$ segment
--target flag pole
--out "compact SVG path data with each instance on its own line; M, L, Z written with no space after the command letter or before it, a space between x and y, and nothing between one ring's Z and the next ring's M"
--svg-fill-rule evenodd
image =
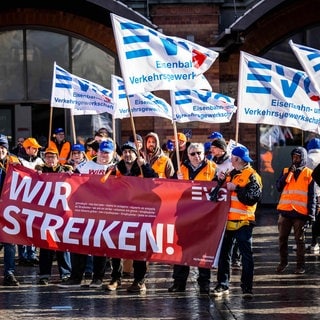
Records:
M174 108L172 106L172 119L174 135L175 142L175 146L177 165L177 174L181 174L180 161L179 144L177 131L176 120L176 116L174 112ZM171 106L174 104L172 102L174 98L174 94L172 90L170 90L170 94Z
M129 98L128 100L128 95L126 95L127 97L126 97L128 105L128 109L130 117L130 119L133 135L134 141L137 151L137 156L141 156L139 152L138 146L138 142L136 136L136 132L135 125L132 112L130 103L130 99ZM140 166L140 171L142 176L143 176L143 172L141 167Z
M74 115L72 111L72 109L70 109L71 121L72 130L73 134L73 140L74 142L72 143L76 144L76 133L75 126Z
M235 130L236 128L235 139L236 145L238 144L239 140L239 108L240 108L242 104L241 97L241 88L242 84L241 82L242 76L242 72L243 54L241 50L240 52L239 71L238 90L238 94L236 116L236 125ZM243 88L242 89L243 91Z
M48 140L47 144L49 147L50 140L51 140L52 124L53 112L53 108L54 107L50 106L50 110L49 123L49 129Z

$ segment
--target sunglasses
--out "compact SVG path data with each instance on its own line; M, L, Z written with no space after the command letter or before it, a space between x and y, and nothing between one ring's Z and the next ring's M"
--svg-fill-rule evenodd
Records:
M201 155L203 153L199 151L197 152L188 153L192 156L195 156L197 153L197 155Z

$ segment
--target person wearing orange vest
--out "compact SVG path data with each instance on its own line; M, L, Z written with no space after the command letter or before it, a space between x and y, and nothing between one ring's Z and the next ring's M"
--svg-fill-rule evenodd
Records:
M163 150L161 149L158 134L151 132L146 135L144 139L145 141L144 146L145 144L145 154L146 160L159 176L159 178L171 178L174 173L174 169L173 164L170 158L166 156Z
M284 168L282 174L276 182L277 190L281 193L277 208L279 215L278 223L279 239L279 244L280 262L276 269L277 274L284 272L288 265L288 238L293 227L295 240L297 246L296 257L296 274L301 274L305 273L305 227L309 222L314 221L317 204L316 195L314 187L314 182L312 178L312 170L306 166L307 160L307 152L305 148L301 147L296 147L291 152L292 165L288 168Z
M59 163L63 165L66 164L67 161L69 157L71 150L71 143L65 139L65 132L63 128L59 128L55 129L53 137L49 142L48 148L53 149L57 149L59 154Z
M204 146L202 143L190 143L187 149L188 159L189 160L185 160L181 166L181 173L177 175L179 180L188 180L211 181L215 178L216 172L216 164L205 157ZM185 291L187 279L190 271L190 267L186 265L174 265L173 272L173 276L174 281L171 287L167 288L169 292L183 292ZM210 281L211 269L198 267L198 277L197 281L199 285L200 294L209 294L210 290Z
M237 146L232 150L231 159L233 169L227 177L221 172L218 178L222 180L226 179L226 188L231 194L231 199L226 228L223 241L218 265L217 280L218 283L213 292L214 297L219 297L229 294L230 268L231 254L235 241L237 241L242 261L241 286L243 293L243 298L247 299L253 297L252 289L253 285L254 263L252 249L252 234L255 223L255 214L257 203L261 200L262 190L262 184L260 175L252 168L250 164L253 160L249 157L249 150L244 146Z

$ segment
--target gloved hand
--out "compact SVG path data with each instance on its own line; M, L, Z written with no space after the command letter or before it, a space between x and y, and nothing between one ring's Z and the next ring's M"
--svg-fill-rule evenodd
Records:
M297 169L295 165L293 163L289 168L289 172L293 172L293 174L296 170Z

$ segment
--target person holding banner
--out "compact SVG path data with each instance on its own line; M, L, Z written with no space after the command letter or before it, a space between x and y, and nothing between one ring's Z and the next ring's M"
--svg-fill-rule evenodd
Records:
M29 137L23 141L22 145L25 150L24 155L19 156L19 161L23 166L34 170L37 165L44 165L43 159L39 155L39 149L42 147L35 138ZM19 265L34 266L40 264L37 256L36 248L33 246L18 245Z
M71 272L70 253L68 252L55 251L50 249L40 248L39 261L39 285L48 285L51 274L54 254L56 255L60 278L61 278L62 282L67 281L69 277ZM48 147L45 151L44 158L44 165L36 165L35 169L39 174L44 173L67 173L72 174L72 167L68 165L61 165L59 162L59 154L57 149Z
M229 294L230 270L230 266L232 251L235 241L237 241L242 261L241 286L244 298L253 298L252 290L253 284L254 265L252 249L252 233L255 222L255 214L257 203L261 200L262 192L262 183L260 175L252 168L250 164L253 160L249 157L249 150L244 146L237 146L232 150L231 157L231 161L234 168L227 176L222 172L218 177L222 180L226 179L226 189L231 192L231 200L227 223L223 241L218 265L217 280L218 283L213 291L213 296L218 297Z
M71 151L70 156L67 162L67 164L73 167L73 170L75 170L77 166L81 163L88 161L87 155L86 154L84 145L80 144L73 144L71 148Z
M113 170L116 163L114 158L115 146L111 138L105 138L108 140L101 141L97 155L97 157L92 160L80 162L75 169L75 173L105 175L108 170ZM71 253L72 271L69 280L58 285L63 288L67 287L80 287L86 269L88 256L85 254L75 253ZM103 279L106 271L107 259L105 256L93 256L93 275L91 283L89 285L90 288L101 288L103 284Z
M123 175L126 176L140 176L144 178L157 178L158 174L151 168L150 164L145 161L138 153L135 143L129 141L125 143L121 146L122 154L122 160L117 164L116 169L116 175L119 176ZM147 270L147 261L142 261L134 260L133 263L134 281L127 289L128 292L137 293L146 291L145 281L145 277ZM114 291L121 287L122 267L122 260L118 258L111 258L112 267L111 280L106 289L109 291Z
M19 282L15 277L15 263L16 245L11 243L3 243L4 251L4 260L3 258L4 266L4 275L3 286L19 286ZM0 133L0 194L1 194L4 181L9 164L14 163L20 163L17 157L9 154L9 145L8 140L6 136Z
M301 274L305 273L305 229L308 224L314 221L317 205L317 200L315 190L315 184L312 175L313 170L306 166L307 162L307 150L302 147L297 147L291 150L291 157L292 163L289 168L284 168L282 173L276 182L276 188L281 193L277 208L279 215L278 221L279 241L279 248L280 262L276 269L276 273L283 273L288 265L288 238L293 227L295 240L297 248L296 255L296 265L295 274Z
M183 180L188 180L211 181L215 178L216 172L216 164L213 162L205 158L204 149L204 145L201 143L190 143L187 150L188 160L184 161L181 167L181 174L178 175L178 179ZM167 288L169 292L183 292L185 291L187 279L190 271L190 267L185 265L174 265L173 272L173 276L174 281L171 287ZM199 267L198 269L199 273L197 281L199 285L201 295L202 294L208 294L210 290L210 285L211 269L207 268L203 268ZM179 235L179 225L176 221L176 230ZM185 242L180 236L179 238L179 243Z

